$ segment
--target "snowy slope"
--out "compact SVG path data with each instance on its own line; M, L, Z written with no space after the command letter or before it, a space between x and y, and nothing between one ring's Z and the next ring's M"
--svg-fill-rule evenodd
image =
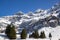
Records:
M41 31L44 31L46 36L47 37L43 39L39 38L37 39L31 38L27 38L24 40L50 40L49 36L48 38L50 32L52 35L52 36L51 40L56 40L60 39L60 26L55 27L57 28L47 27L45 27L41 29L39 29L38 33L39 31L39 35ZM5 34L4 33L0 33L0 37L1 39L0 40L8 40L8 38L5 38ZM19 37L21 36L17 35L17 40L21 40Z

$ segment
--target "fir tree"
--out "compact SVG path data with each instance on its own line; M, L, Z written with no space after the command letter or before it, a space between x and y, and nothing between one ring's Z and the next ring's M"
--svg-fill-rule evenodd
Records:
M50 32L49 35L50 40L51 40L52 35L51 34Z
M16 35L15 26L13 24L12 27L10 31L10 39L16 39Z
M27 35L26 29L23 29L21 33L21 39L26 39Z
M46 38L44 31L42 33L41 31L40 38Z
M11 27L11 25L7 25L5 32L5 33L8 37L9 38L10 31Z
M36 29L33 35L34 35L34 38L39 38L39 35L37 30Z
M7 25L5 32L5 33L9 39L16 39L16 35L15 26L11 24L9 25Z
M28 37L32 38L31 37L35 38L39 38L39 35L37 30L36 30Z

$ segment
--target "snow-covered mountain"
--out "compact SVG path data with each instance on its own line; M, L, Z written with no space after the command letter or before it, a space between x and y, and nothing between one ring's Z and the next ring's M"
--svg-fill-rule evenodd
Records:
M3 16L3 17L0 17L0 30L5 30L6 27L9 24L13 23L15 26L16 27L16 33L20 33L23 28L26 28L28 34L28 33L31 34L34 30L38 30L39 34L41 31L44 31L46 36L46 40L50 40L48 36L50 32L52 34L52 40L57 40L60 39L60 3L55 4L54 6L52 6L52 8L49 9L43 10L42 9L37 9L35 12L29 12L25 14L25 13L24 13L20 11L14 14L14 15L10 15L10 16ZM2 35L6 35L3 33L4 34L0 33L0 37L2 37ZM19 37L21 37L18 35L17 38L21 39ZM41 40L44 40L44 39L41 39ZM38 40L40 40L39 38ZM19 37L18 36L19 36ZM28 40L28 39L27 39ZM32 39L33 40L33 39Z
M30 31L30 32L36 29L38 30L39 29L43 27L57 27L55 26L60 25L60 3L55 4L52 8L46 10L38 9L34 12L29 12L26 14L24 14L24 13L20 11L13 15L0 17L0 27L3 28L4 26L4 29L7 25L8 24L13 23L17 28L19 31L21 28L25 28L29 31L26 32ZM52 26L52 24L53 24L53 25ZM19 28L20 28L20 29L19 30Z

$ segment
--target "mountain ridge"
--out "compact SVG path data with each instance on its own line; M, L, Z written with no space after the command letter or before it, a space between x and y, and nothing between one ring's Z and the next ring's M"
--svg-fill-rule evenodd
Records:
M5 28L7 26L7 24L13 23L16 27L18 27L18 28L26 28L28 31L32 31L36 29L39 29L43 27L49 27L50 25L52 28L53 26L56 27L60 23L60 17L59 16L60 16L60 3L53 6L51 9L43 10L42 9L38 9L35 12L30 12L28 14L23 14L23 12L20 11L15 14L10 16L5 16L0 18L0 26ZM52 22L54 25L52 25ZM17 29L20 30L20 29ZM53 22L54 21L54 22ZM57 23L56 22L57 22ZM55 23L56 23L56 24ZM30 29L29 29L30 28Z

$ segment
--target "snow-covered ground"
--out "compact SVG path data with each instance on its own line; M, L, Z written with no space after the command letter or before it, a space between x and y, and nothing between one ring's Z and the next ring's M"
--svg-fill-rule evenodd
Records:
M49 34L50 32L52 36L52 40L56 40L60 39L60 26L55 27L57 28L47 27L45 27L39 30L38 32L41 33L39 32L44 31L47 39L49 39Z
M54 28L50 27L45 27L41 29L38 30L39 35L41 31L44 31L46 36L47 37L43 39L39 38L37 39L31 38L27 38L24 40L50 40L49 35L50 32L52 36L51 40L59 40L60 38L60 26L58 26ZM0 40L8 40L8 39L4 33L0 33ZM17 35L17 39L15 40L21 40L20 37L20 35Z

